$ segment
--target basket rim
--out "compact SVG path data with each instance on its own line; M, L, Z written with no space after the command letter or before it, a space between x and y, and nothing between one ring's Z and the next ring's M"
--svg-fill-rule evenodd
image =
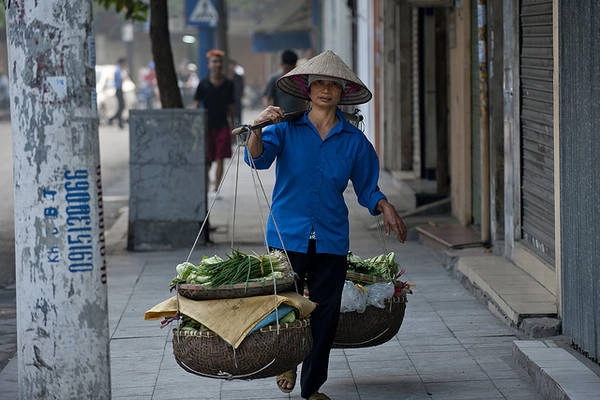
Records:
M402 294L398 296L393 296L390 298L384 300L385 303L407 303L407 298L406 294Z
M287 278L275 279L264 279L260 281L245 282L234 284L230 284L213 287L198 283L197 284L185 283L177 283L176 287L177 289L181 288L183 290L189 290L206 291L206 292L230 289L238 289L259 288L278 285L284 285L293 283L294 279L291 277Z
M204 337L208 338L217 337L221 337L214 332L210 330L205 331L191 330L182 331L177 328L173 328L172 333L180 337L184 336L195 337ZM279 323L279 329L282 330L301 329L305 328L310 325L310 318L305 318L303 319L298 319L292 322L288 323ZM277 331L277 328L276 324L271 324L260 329L253 333L261 332L265 333Z

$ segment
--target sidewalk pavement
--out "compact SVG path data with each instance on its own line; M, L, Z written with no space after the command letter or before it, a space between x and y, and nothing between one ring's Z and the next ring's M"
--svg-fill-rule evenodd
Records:
M429 248L419 243L414 234L405 245L384 237L373 226L376 219L356 202L353 191L349 187L347 194L351 224L351 251L362 257L370 257L386 251L394 251L407 280L416 284L409 296L404 322L395 338L380 346L360 349L333 349L331 358L329 379L321 390L336 400L433 399L440 400L476 399L541 400L540 387L527 375L532 368L524 356L515 361L516 342L521 333L508 327L479 301L442 265L439 257ZM107 232L108 295L111 356L112 399L179 399L219 399L238 400L261 399L300 399L299 385L289 395L278 391L273 378L229 381L202 377L188 373L178 366L172 353L171 326L161 329L159 321L144 321L144 312L172 295L167 286L175 273L175 265L186 260L192 250L190 261L196 262L204 255L228 255L232 246L244 251L262 252L264 202L258 204L257 197L270 194L273 181L273 169L260 173L260 181L253 179L250 170L242 163L238 169L235 158L226 174L219 200L215 200L211 212L211 224L217 228L212 234L213 246L199 244L192 248L195 237L190 239L190 248L171 251L129 252L125 250L127 234L127 209ZM0 373L0 399L17 399L17 364L15 355ZM402 197L389 174L383 173L379 184L393 202ZM546 342L522 340L520 344L531 349L548 346ZM396 202L398 210L406 210L403 204ZM410 227L418 222L407 218ZM592 399L588 397L559 397Z

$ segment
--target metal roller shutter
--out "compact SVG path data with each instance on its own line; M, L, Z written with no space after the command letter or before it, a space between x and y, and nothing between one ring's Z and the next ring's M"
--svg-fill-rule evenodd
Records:
M553 47L552 0L521 0L520 5L520 94L521 156L522 236L524 243L549 264L554 265L555 255L554 222L554 192L553 85Z

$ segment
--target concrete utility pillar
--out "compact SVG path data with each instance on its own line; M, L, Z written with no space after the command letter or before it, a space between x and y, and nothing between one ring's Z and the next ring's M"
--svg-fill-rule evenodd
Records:
M12 0L6 3L7 35L11 109L14 155L16 271L19 399L110 399L110 379L106 273L99 148L95 87L95 53L91 0Z

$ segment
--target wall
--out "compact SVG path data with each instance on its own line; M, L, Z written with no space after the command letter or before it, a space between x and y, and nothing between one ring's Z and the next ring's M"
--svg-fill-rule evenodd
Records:
M600 205L598 198L600 159L600 141L597 136L600 129L600 85L600 8L596 0L559 0L558 5L559 64L559 122L560 142L559 146L560 178L560 222L560 236L562 289L563 333L572 337L574 344L591 358L600 359L600 249L597 242L600 235Z
M323 50L332 50L349 66L353 69L353 51L352 28L352 17L350 8L347 5L347 1L341 0L329 0L324 2L322 7L323 23L322 31L323 37Z
M376 97L375 88L375 70L373 20L373 13L374 1L360 0L357 3L357 40L355 52L358 56L356 60L355 72ZM364 132L376 148L378 147L376 142L375 121L376 116L374 107L375 103L373 99L367 103L355 106L360 109L364 117Z
M411 69L412 51L412 8L406 3L398 3L384 1L382 14L383 46L381 57L382 71L381 104L381 125L383 130L382 147L382 161L385 169L402 173L406 179L414 179L413 158L413 147L419 144L413 142L413 123L412 90L413 90Z

